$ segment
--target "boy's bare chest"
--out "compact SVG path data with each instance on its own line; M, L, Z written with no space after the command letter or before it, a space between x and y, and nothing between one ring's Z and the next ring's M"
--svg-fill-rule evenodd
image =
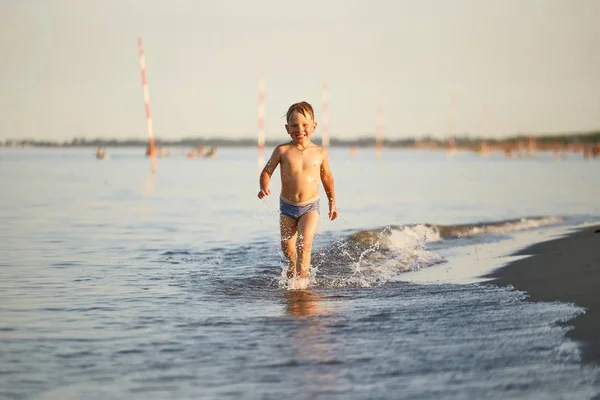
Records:
M289 154L287 153L282 158L282 172L295 173L311 173L314 171L318 172L322 161L320 157L316 155L312 154L294 154Z

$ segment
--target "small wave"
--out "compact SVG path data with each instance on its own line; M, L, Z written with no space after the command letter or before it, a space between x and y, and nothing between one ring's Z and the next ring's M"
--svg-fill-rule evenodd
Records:
M498 221L451 225L423 224L400 226L393 225L386 227L373 230L366 230L357 232L350 236L351 240L363 246L369 246L380 240L381 235L389 231L401 231L412 237L424 237L427 242L435 242L446 239L474 236L495 233L507 233L538 228L551 225L559 224L563 222L563 218L556 216L546 216L544 217L531 217Z
M440 238L447 238L468 237L493 233L507 233L543 227L563 223L563 218L556 216L546 216L542 217L531 217L498 221L446 226L442 225L426 225L438 232Z
M428 234L434 233L431 229L421 225L417 226L400 228L394 227L388 227L378 230L357 232L346 239L334 242L329 248L316 252L313 256L313 268L317 271L322 270L317 281L318 286L338 287L347 286L372 287L396 279L401 273L445 262L445 259L433 252L429 251L425 248Z
M449 239L489 234L507 233L562 223L562 217L546 216L467 224L451 225L420 224L401 226L394 225L372 230L364 230L353 233L345 239L335 242L328 248L316 253L313 257L313 266L323 271L318 280L317 285L328 286L354 286L369 287L398 279L405 272L412 271L446 262L444 258L427 248L427 244Z
M193 254L188 250L183 249L181 250L171 250L163 252L162 255L163 256L167 257L168 256L188 256Z

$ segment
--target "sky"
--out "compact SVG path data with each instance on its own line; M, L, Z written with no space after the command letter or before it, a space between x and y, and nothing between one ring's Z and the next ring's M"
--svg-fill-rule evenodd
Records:
M127 139L147 137L137 40L143 38L155 137L172 140L194 137L254 138L257 134L258 79L262 70L265 77L266 140L287 139L283 119L289 105L302 99L314 104L317 122L321 121L322 89L326 83L329 94L329 130L332 138L348 139L375 135L380 104L384 110L384 136L391 139L430 136L444 139L455 133L497 138L523 133L548 133L600 129L600 0L309 0L289 2L270 0L162 0L107 0L101 1L61 0L0 0L0 139L70 140L74 137Z

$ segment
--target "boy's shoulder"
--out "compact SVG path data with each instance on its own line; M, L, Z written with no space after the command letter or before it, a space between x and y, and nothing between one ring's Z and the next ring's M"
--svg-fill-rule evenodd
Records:
M318 151L322 154L326 154L327 152L327 150L323 147L313 142L314 143L310 146L313 146L313 144L317 151Z
M276 146L274 150L277 152L282 153L289 149L292 145L290 142L285 142L287 143L282 143Z

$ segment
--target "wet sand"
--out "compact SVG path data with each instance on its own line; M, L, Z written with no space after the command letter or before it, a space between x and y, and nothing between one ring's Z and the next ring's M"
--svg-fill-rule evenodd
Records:
M583 343L583 362L600 364L600 226L585 228L560 238L537 244L519 251L513 255L532 255L513 262L484 277L493 278L489 283L501 286L512 285L517 289L529 293L531 301L557 301L573 303L586 309L585 313L567 323L575 328L568 332L569 337Z

